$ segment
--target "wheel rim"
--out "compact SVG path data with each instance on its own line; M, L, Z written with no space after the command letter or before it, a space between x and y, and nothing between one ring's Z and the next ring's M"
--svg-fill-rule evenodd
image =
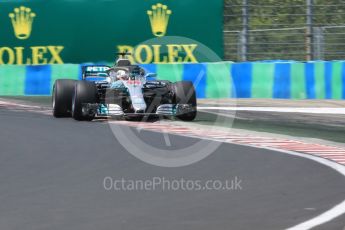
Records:
M52 106L55 111L55 97L56 87L55 85L53 89L52 100Z
M75 94L74 92L72 99L72 106L71 110L73 111L71 111L73 116L74 116L75 106Z

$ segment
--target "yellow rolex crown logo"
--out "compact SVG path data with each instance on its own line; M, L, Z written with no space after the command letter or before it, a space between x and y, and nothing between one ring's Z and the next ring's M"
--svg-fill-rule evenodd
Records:
M150 21L153 34L158 37L161 37L165 35L166 33L170 15L172 14L172 11L168 9L168 7L167 6L160 3L157 4L152 6L152 10L148 10L147 13L149 16Z
M36 14L31 11L31 9L23 6L14 9L14 13L10 13L9 16L11 19L12 24L14 29L15 36L19 39L26 39L30 37L31 33L33 20L36 15Z

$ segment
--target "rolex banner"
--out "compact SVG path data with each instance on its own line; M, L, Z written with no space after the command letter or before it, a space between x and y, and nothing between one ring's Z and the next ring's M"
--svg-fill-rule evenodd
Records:
M50 64L98 62L113 62L117 52L128 52L132 54L128 57L137 63L192 63L208 61L212 61L205 47L213 52L221 58L223 57L222 23L223 5L223 0L202 1L198 0L82 0L75 1L67 0L18 0L14 1L0 0L0 64Z

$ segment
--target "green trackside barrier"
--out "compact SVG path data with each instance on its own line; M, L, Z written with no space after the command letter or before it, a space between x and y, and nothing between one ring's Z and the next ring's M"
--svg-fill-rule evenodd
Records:
M294 99L345 99L345 62L341 61L335 61L323 62L325 61L303 63L301 62L278 62L256 62L234 63L229 62L209 63L183 64L144 64L141 66L149 72L157 73L160 79L165 80L169 80L173 82L182 80L193 81L196 89L198 98L271 98ZM0 96L51 95L52 87L56 79L79 79L81 75L81 65L75 64L65 64L61 65L0 65Z
M290 97L294 99L302 99L306 98L306 92L305 69L305 64L303 63L293 63L295 64L291 65L291 74L290 72L291 79L291 86L290 90L291 94Z
M53 65L51 66L52 70L50 84L51 89L52 89L54 82L58 79L78 79L81 71L81 69L79 65L67 64L65 65Z
M273 91L274 89L273 84L274 86L275 72L275 64L273 63L254 63L252 69L251 91L251 97L256 98L272 98L274 95Z
M25 91L24 89L25 85L25 81L26 67L24 66L2 65L4 66L0 66L0 95L3 96L23 96L25 95Z

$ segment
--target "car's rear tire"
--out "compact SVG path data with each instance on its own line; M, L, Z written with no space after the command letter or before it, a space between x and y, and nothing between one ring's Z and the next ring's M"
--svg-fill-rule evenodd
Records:
M197 102L195 89L192 82L188 81L181 81L173 84L174 98L174 103L179 104L188 104L192 105L194 111L180 115L177 116L177 118L183 121L192 121L196 118L197 112Z
M60 79L55 81L53 88L52 96L53 116L57 118L66 117L71 117L72 98L74 90L74 86L76 82L75 80L64 79Z
M78 81L75 85L74 91L72 99L72 116L75 120L82 121L90 121L94 119L95 115L96 114L84 114L83 111L83 104L90 103L92 104L97 103L97 90L96 85L92 82L82 81Z

